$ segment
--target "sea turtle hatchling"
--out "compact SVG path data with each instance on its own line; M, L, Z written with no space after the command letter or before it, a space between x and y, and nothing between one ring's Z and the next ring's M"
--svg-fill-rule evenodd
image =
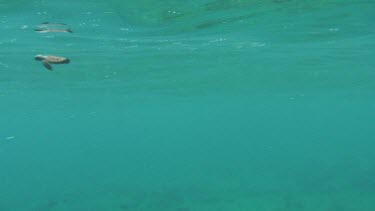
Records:
M64 33L72 33L72 31L66 24L62 23L55 23L45 22L41 24L36 26L35 31L39 33L47 33L51 32Z
M72 33L72 30L68 29L46 29L48 28L44 29L38 29L40 28L34 30L39 33L48 33L52 32L53 34L53 32L60 33Z
M46 55L36 55L34 60L41 61L42 63L47 69L52 71L53 69L51 65L52 64L66 64L70 63L70 60L67 58L58 56Z

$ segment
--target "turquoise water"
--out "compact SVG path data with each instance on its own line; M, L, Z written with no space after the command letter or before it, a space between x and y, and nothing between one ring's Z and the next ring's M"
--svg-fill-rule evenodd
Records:
M7 211L270 211L375 211L375 134L374 130L375 110L375 1L333 0L195 0L182 2L169 0L118 0L98 1L16 0L10 1L0 0L0 211ZM33 58L37 54L48 54L69 57L71 64L54 65L54 71L49 71ZM35 33L35 26L46 21L67 23L74 33Z

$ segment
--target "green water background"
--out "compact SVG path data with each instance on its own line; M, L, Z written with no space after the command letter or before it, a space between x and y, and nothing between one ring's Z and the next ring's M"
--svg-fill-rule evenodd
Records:
M375 198L374 107L375 1L323 0L316 1L198 0L182 2L169 0L111 1L7 1L0 1L0 211L114 210L235 211L373 211ZM46 21L68 23L74 34L39 34L34 32L34 26ZM37 54L49 54L70 57L71 64L54 66L55 70L50 72L32 58Z

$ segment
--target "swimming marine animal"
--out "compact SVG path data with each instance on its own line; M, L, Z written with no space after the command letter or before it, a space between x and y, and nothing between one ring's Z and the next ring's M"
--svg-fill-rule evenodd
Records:
M68 28L66 24L62 23L55 23L45 22L41 24L36 26L35 31L41 33L55 32L72 33L72 30L69 28Z
M39 33L57 32L68 33L73 33L72 30L68 29L50 29L44 28L46 29L38 28L34 30Z
M52 65L50 64L66 64L70 63L70 60L67 58L58 56L48 55L36 55L34 60L41 61L45 68L52 71L53 69Z

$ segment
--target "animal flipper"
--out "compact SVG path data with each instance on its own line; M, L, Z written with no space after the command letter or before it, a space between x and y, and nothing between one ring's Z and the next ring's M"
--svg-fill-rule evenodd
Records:
M53 70L52 66L47 62L49 61L43 60L42 59L42 63L44 67L51 71Z

